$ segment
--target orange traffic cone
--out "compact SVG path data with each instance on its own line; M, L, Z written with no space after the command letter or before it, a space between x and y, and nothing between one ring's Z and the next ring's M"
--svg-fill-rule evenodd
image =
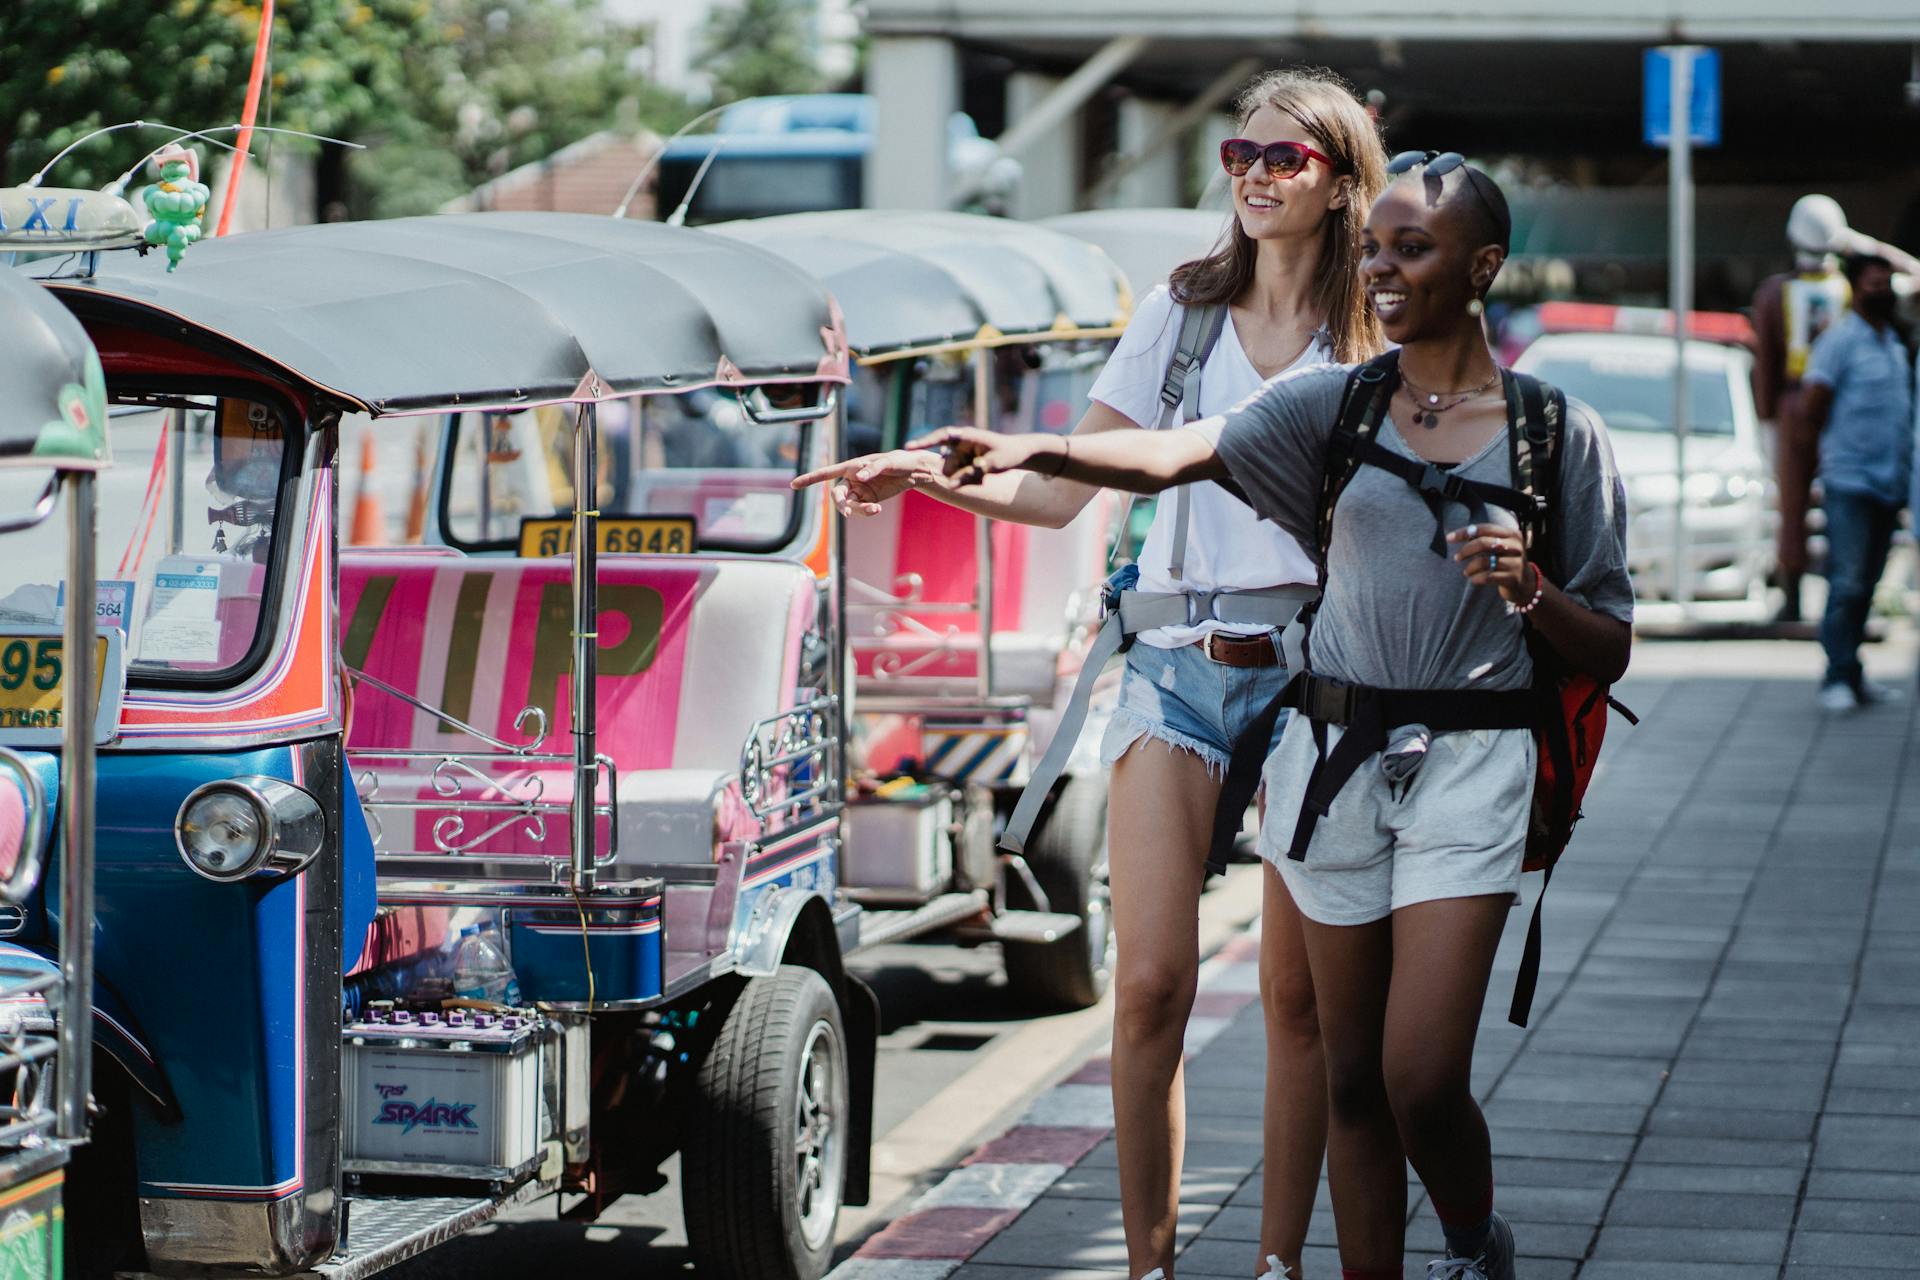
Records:
M431 478L432 452L427 431L421 430L416 437L416 454L412 493L409 502L403 542L410 545L419 545L423 539L427 513L428 493Z
M387 541L386 523L374 479L376 448L371 430L363 433L357 492L348 540L351 545L381 545Z

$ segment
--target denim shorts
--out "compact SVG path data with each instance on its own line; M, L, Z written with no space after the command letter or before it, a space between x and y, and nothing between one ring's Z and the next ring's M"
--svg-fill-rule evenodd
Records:
M1127 652L1119 702L1102 742L1101 760L1110 766L1143 738L1152 738L1202 757L1215 777L1223 776L1238 735L1287 684L1288 674L1283 665L1255 668L1231 667L1207 658L1197 643L1169 649L1136 642ZM1288 718L1284 711L1276 722L1267 753L1279 742Z

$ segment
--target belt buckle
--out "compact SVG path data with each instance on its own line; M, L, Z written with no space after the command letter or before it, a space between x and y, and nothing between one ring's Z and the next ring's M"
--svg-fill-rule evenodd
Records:
M1195 627L1210 621L1218 621L1216 610L1216 599L1223 592L1217 589L1200 592L1189 592L1185 595L1187 619L1186 626Z
M1215 650L1215 642L1222 633L1215 631L1206 634L1202 641L1202 649L1203 655L1213 662L1218 663L1222 661Z

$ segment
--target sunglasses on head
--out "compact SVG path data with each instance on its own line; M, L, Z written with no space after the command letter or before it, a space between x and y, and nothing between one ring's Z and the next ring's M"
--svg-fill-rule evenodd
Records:
M1457 169L1463 170L1468 185L1483 208L1498 228L1506 232L1510 221L1503 217L1481 189L1479 176L1468 165L1462 153L1411 150L1397 154L1389 160L1386 170L1389 176L1399 176L1417 167L1424 167L1427 174L1439 179ZM1506 248L1503 235L1502 248Z
M1220 143L1221 165L1230 176L1241 177L1249 173L1256 160L1263 161L1269 177L1277 179L1291 179L1304 170L1310 161L1316 160L1337 171L1339 166L1329 157L1305 144L1289 141L1280 141L1262 145L1244 138L1233 138Z

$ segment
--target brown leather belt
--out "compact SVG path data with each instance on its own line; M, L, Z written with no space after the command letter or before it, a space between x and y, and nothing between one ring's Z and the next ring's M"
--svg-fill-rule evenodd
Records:
M1217 663L1237 668L1263 668L1281 665L1281 658L1272 633L1243 636L1225 632L1216 631L1210 633L1197 643L1205 657Z

